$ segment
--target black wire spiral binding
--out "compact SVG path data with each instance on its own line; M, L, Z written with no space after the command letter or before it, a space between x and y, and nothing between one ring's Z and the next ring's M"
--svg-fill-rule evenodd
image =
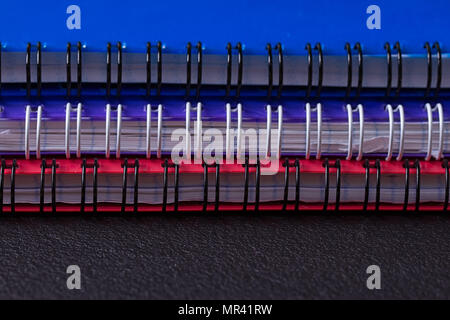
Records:
M164 162L162 165L164 170L163 177L163 198L162 211L165 212L166 212L167 202L168 176L168 170L169 166L168 161L166 158Z
M107 47L106 64L107 70L106 89L106 95L108 99L110 97L111 89L111 43L107 43Z
M11 183L10 187L11 191L10 195L10 199L11 213L14 213L15 211L15 188L16 172L17 164L16 159L13 159L11 170Z
M318 50L318 61L319 65L318 74L318 80L316 92L316 98L320 97L322 89L323 81L323 63L324 61L323 56L323 52L322 48L321 43L316 43L314 50ZM305 47L307 51L307 57L308 67L307 72L308 76L306 93L306 97L309 98L311 94L312 88L313 61L312 48L310 43L307 43Z
M370 164L368 159L365 159L364 165L363 166L365 169L365 188L364 186L365 193L363 205L363 211L366 211L368 206L369 195L370 189L370 183L369 185L370 179Z
M208 192L209 188L208 179L208 168L212 168L213 166L216 170L215 171L215 198L214 211L218 211L220 199L220 167L219 163L207 164L205 161L202 165L204 169L203 176L203 209L204 213L207 209L208 205Z
M138 194L139 182L139 160L137 159L135 159L134 168L134 200L133 209L136 214L138 211L138 200L139 192Z
M421 180L421 171L420 162L417 158L414 164L414 166L416 170L416 192L415 207L415 211L419 211L420 207L420 196L421 186L420 188Z
M98 186L98 170L99 166L98 161L95 157L94 161L93 170L93 212L96 213L97 211L97 200Z
M116 92L116 96L120 99L122 84L122 60L123 62L122 55L122 45L120 41L117 44L117 75ZM106 95L108 99L110 98L111 94L111 90L112 86L111 81L111 63L112 65L111 58L111 43L107 42L107 48L106 65L107 69L106 90Z
M268 64L268 82L267 97L269 100L272 96L273 84L273 64L272 47L270 43L266 45ZM279 77L278 82L277 99L280 99L282 92L283 85L284 67L284 61L281 43L277 43L275 48L278 52Z
M368 207L369 196L370 192L370 168L375 168L376 170L376 187L375 206L374 211L378 211L380 206L380 202L381 180L381 171L380 160L378 159L375 160L375 164L371 167L369 160L365 159L363 166L365 169L365 183L364 188L365 192L363 206L363 211L366 211Z
M37 71L37 97L39 98L41 97L42 85L42 55L41 42L38 42L37 45L36 63Z
M44 158L41 163L41 169L40 188L40 211L41 213L44 212L44 206L45 188L45 175L46 165L46 161Z
M127 192L128 164L128 160L126 157L124 160L123 167L123 171L122 190L122 196L121 213L125 213L126 204Z
M242 85L243 71L243 50L242 45L239 41L235 47L238 52L238 67L237 82L235 91L236 91L235 97L239 99ZM226 94L226 98L230 97L231 88L232 66L232 47L231 43L228 43L226 48L227 50L227 71Z
M338 211L340 207L340 194L342 175L340 159L336 159L335 163L331 166L329 160L325 159L323 163L324 171L324 194L323 209L325 212L328 208L329 196L330 167L336 168L336 199L335 210ZM367 158L362 166L365 168L365 181L364 188L365 192L363 206L363 210L367 211L370 191L370 168L376 168L376 184L375 211L379 211L380 207L381 185L381 167L379 158L375 160L375 164L371 166ZM416 172L416 189L415 210L419 212L420 206L421 172L419 160L415 160L414 165ZM406 211L408 207L410 171L410 165L409 160L405 160L403 166L405 169L405 189L403 206L403 210ZM289 176L288 172L290 165L287 158L282 166L285 167L284 180L283 210L287 209L289 190ZM297 158L294 163L296 170L296 180L295 185L296 189L295 202L295 209L297 212L299 208L300 190L300 163ZM446 174L445 190L444 210L448 208L450 181L450 176L448 166L448 160L444 159L442 166L445 170ZM244 186L244 193L243 210L246 210L248 203L248 187L249 175L248 170L250 166L247 162L243 165L245 169L244 174L245 183Z
M4 159L1 160L0 173L0 213L3 213L3 200L4 182L4 178L6 166L6 163Z
M151 52L152 46L150 42L147 42L146 49L146 98L150 97L152 88L151 73ZM157 51L157 73L156 92L156 96L159 97L161 92L162 82L162 44L159 40L156 45Z
M326 158L323 164L323 165L325 169L324 174L325 172L324 179L325 179L324 181L325 189L324 194L323 211L326 211L328 206L329 196L329 162L328 158Z
M430 96L432 77L432 53L431 49L429 42L427 42L423 45L427 52L427 80L426 85L425 98L428 98ZM437 73L436 86L434 94L434 98L437 98L439 95L442 77L442 55L439 43L435 42L432 47L432 48L437 50Z
M324 173L324 192L323 211L328 210L330 187L330 168L336 168L336 191L335 212L340 210L340 200L342 175L341 160L337 158L332 166L328 158L323 161ZM52 159L50 167L44 158L41 162L40 197L39 207L41 212L45 212L45 177L47 169L51 168L51 212L56 213L56 177L58 165L56 159ZM300 193L300 162L297 157L292 165L287 157L283 162L284 172L284 188L282 210L286 210L289 202L289 169L295 166L295 198L294 207L295 211L299 211ZM134 164L130 165L128 159L124 159L123 168L121 213L126 212L127 200L127 186L128 170L134 167L134 190L133 211L138 212L139 203L138 198L139 160L135 159ZM375 160L375 164L371 166L367 158L363 165L365 175L363 211L367 210L370 191L370 168L376 168L376 190L375 211L380 210L380 182L381 172L379 159ZM209 164L203 163L204 172L203 193L203 211L208 211L208 193L209 189L208 168L215 168L215 194L214 211L218 212L220 201L220 167L218 163ZM97 198L98 162L96 158L93 164L88 164L84 158L81 165L81 191L80 212L85 212L86 192L86 168L94 168L93 199L93 212L97 212ZM247 211L248 203L249 177L250 179L249 167L256 167L255 211L259 211L260 173L260 161L252 165L246 157L244 168L244 190L243 211ZM5 181L5 170L11 168L11 212L15 212L15 172L17 165L15 158L11 166L6 165L6 161L2 159L0 163L0 213L3 212L3 193ZM175 168L175 184L174 211L178 211L179 164L170 164L166 158L162 165L164 169L163 204L163 212L166 212L168 185L168 168ZM410 160L405 159L403 165L405 172L403 211L408 211L411 168ZM415 205L415 212L420 211L421 187L421 166L420 161L416 159L413 166L416 176ZM441 164L445 171L445 198L443 204L443 211L448 209L450 180L448 160L444 159Z
M175 207L177 211L178 210L179 192L179 164L175 163L173 165L175 169L175 174L174 181L175 179L174 192L174 209Z
M149 42L147 42L146 49L146 96L149 97L151 92L151 43Z
M177 164L175 164L175 168L174 187L174 211L178 211L179 194L178 189L179 191L179 165Z
M175 175L174 180L175 178L174 191L174 211L178 211L179 188L179 164L169 164L168 159L165 159L163 163L161 165L163 168L163 195L162 212L166 212L167 210L167 206L168 184L168 169L171 168L175 168Z
M159 41L157 43L157 96L159 97L161 92L162 84L162 43L163 42Z
M285 181L284 185L284 189L283 204L282 210L286 210L288 201L289 189L289 167L290 167L289 163L289 159L285 159L283 166L285 169L284 181Z
M344 50L345 49L347 53L347 85L346 92L345 96L347 97L350 95L352 83L352 56L351 47L350 43L346 42Z
M386 91L385 95L386 97L390 96L390 94L392 83L392 59L390 43L388 42L386 42L384 46L385 51L386 49L387 65L387 80Z
M279 72L279 79L278 86L277 99L280 99L282 92L283 85L284 69L284 62L282 44L277 42L276 49L278 52Z
M77 45L77 98L80 98L81 94L82 82L82 47L81 42L78 42Z
M437 76L434 96L438 97L442 79L442 55L440 46L437 41L431 46L428 41L424 45L427 56L427 78L425 96L429 96L431 91L432 73L432 49L436 49L437 63ZM117 46L117 68L117 83L116 94L120 96L122 88L123 45L118 41ZM37 96L40 97L42 88L42 45L39 41L36 46L37 88ZM323 85L323 77L324 61L321 43L317 43L314 48L318 53L319 66L316 96L320 96ZM395 42L393 49L397 51L398 69L397 86L395 96L399 96L402 87L403 77L402 53L400 43ZM362 88L363 64L363 56L360 43L358 41L353 47L358 53L358 81L356 97L358 97ZM31 44L28 42L26 52L26 75L27 97L31 96L32 83L31 78ZM77 46L77 96L80 96L82 80L82 45L78 41ZM388 70L386 95L390 96L392 77L392 57L390 44L386 42L384 47L386 51ZM238 79L235 96L239 97L242 84L242 74L243 64L242 46L239 42L235 47L238 51ZM71 66L72 44L68 43L66 67L67 78L66 82L67 96L71 95L72 84L71 77ZM232 47L230 42L227 46L227 75L226 94L228 98L231 90L232 60ZM281 43L277 43L275 48L278 52L279 68L280 66L277 98L281 96L283 84L283 55ZM312 79L313 57L311 45L308 43L305 47L308 52L308 70L307 97L309 97L312 89ZM151 84L151 43L147 42L146 67L147 73L146 86L147 96L150 96ZM350 95L352 79L351 73L352 47L346 42L345 49L347 53L348 72L346 96ZM162 80L162 45L159 41L157 45L158 53L157 57L158 69L157 91L159 96L161 90ZM107 44L107 96L110 97L112 88L111 79L111 43ZM269 43L267 47L269 55L270 67L273 68L272 47ZM197 45L199 63L202 60L202 47L200 41ZM198 97L201 86L202 71L198 75L198 83L196 95ZM273 87L273 82L269 81L268 90L271 94ZM1 48L0 50L0 67L1 65ZM199 69L202 69L202 63L199 64ZM271 79L274 73L269 72ZM0 88L1 86L1 74L0 76Z
M220 164L218 163L216 163L216 172L215 178L216 182L215 191L215 205L214 209L217 213L219 209L220 197Z
M329 160L330 159L326 158L323 163L324 171L324 183L325 187L323 207L323 211L326 211L328 208L329 199L330 177L330 167ZM334 163L333 167L337 169L336 172L336 193L335 210L337 211L339 210L340 202L340 198L341 176L341 168L340 159L336 159L335 163Z
M378 159L377 158L375 162L376 174L376 195L375 210L378 211L379 211L380 204L381 188L381 169L380 160Z
M242 210L245 211L247 210L248 201L248 197L249 179L249 161L248 157L245 158L244 171L244 194L243 205Z
M427 77L426 86L425 97L428 97L430 92L431 83L432 77L432 59L431 48L428 42L427 41L424 45L425 50L426 48L427 54Z
M398 64L397 69L398 67L397 76L397 88L395 93L395 97L399 96L402 85L403 68L402 55L401 47L399 42L396 42L393 49L397 51L397 58ZM386 42L384 46L385 51L386 49L387 57L387 82L386 97L390 96L391 87L392 79L392 61L391 48L389 42Z
M357 98L359 97L362 90L363 76L363 55L361 45L358 41L353 48L356 49L358 53L358 79L356 96Z
M97 194L98 176L98 172L99 164L98 166L98 161L95 157L93 164L89 165L86 159L83 159L82 162L81 166L82 170L81 179L81 192L80 209L81 213L85 213L86 191L86 169L89 168L93 168L93 201L92 205L93 209L93 213L97 212Z
M311 93L312 85L312 81L313 65L313 61L311 44L309 43L307 43L305 47L305 50L307 50L307 59L308 67L307 72L308 76L306 93L306 97L309 98Z
M83 213L84 213L85 207L86 187L86 159L83 159L82 162L81 166L82 170L81 179L81 193L80 208L80 212Z
M323 211L326 211L328 208L329 199L330 179L330 165L329 160L330 159L326 158L323 163L324 171L324 183L325 187L323 207ZM340 159L336 159L334 164L333 167L336 168L336 193L335 210L337 211L339 210L340 202L341 174L341 168Z
M442 166L445 170L445 197L443 207L443 211L447 211L449 201L450 179L450 174L449 170L448 159L444 159L442 163Z
M70 41L67 45L66 56L66 92L67 98L70 98L71 94L71 45Z
M186 75L187 73L186 80L186 91L185 95L186 99L189 98L190 94L191 86L191 68L192 62L191 64L192 56L192 45L189 41L186 47L187 52L186 57Z
M205 163L203 163L204 174L203 175L203 209L204 213L207 209L208 201L208 165Z
M345 94L345 97L349 98L352 88L352 49L350 44L346 42L345 49L347 52L347 86ZM358 98L362 89L363 73L363 57L361 45L358 41L353 48L358 51L358 78L357 89L355 97Z
M40 188L40 212L44 214L45 208L45 170L49 167L45 159L43 159L41 163L41 167ZM55 213L56 211L56 170L57 166L56 159L52 159L51 166L50 165L51 171L51 204L52 212Z
M317 86L316 97L320 97L323 83L323 72L324 66L323 68L324 61L322 47L320 42L319 42L315 45L314 49L318 51L318 58L319 68L318 73L319 71L318 78L318 82Z
M128 175L128 171L129 167L134 168L134 181L133 202L133 211L136 213L138 210L138 191L139 183L138 185L139 171L139 160L135 158L134 165L130 166L126 157L122 166L123 167L122 188L122 194L121 213L125 213L127 204L127 187Z
M296 159L295 160L294 165L296 170L295 173L295 186L296 190L295 197L295 211L299 212L300 194L300 163L298 158Z
M55 159L52 160L51 169L51 186L52 212L55 213L56 211L56 170L57 166L56 161Z
M340 202L340 197L341 179L341 166L340 159L336 159L334 166L336 169L336 193L335 210L337 211L339 210Z
M403 69L402 56L401 47L399 42L396 42L394 46L394 49L397 50L398 72L397 77L397 87L395 95L395 97L398 97L400 93L402 86Z
M26 86L27 98L29 99L31 96L31 86L32 88L31 79L31 44L29 43L27 44L26 53Z
M117 86L116 91L117 97L120 97L121 93L122 83L122 45L120 41L117 44L117 51L118 49L117 58Z
M308 80L306 88L306 97L309 98L311 94L312 84L312 62L313 64L312 57L312 53L311 44L309 43L307 43L305 47L305 49L308 53Z
M202 83L203 55L202 47L202 43L198 42L196 47L197 49L197 75L196 96L196 100L198 100L200 95L200 91ZM187 78L186 79L186 99L190 98L191 84L191 74L192 46L190 42L188 42L187 46L186 69Z
M433 44L433 48L437 50L437 74L436 87L434 95L435 99L436 98L439 96L440 86L441 88L442 74L442 56L441 49L438 41Z
M203 61L202 63L203 57L202 48L202 44L203 43L199 42L197 44L197 62L198 66L197 79L196 98L198 100L200 95L200 91L202 83L202 67Z
M244 188L243 211L247 211L248 201L249 178L249 168L252 167L256 168L255 173L255 198L254 211L258 211L259 210L260 198L260 192L261 166L259 157L257 158L256 163L249 164L249 159L250 158L246 157L245 162L242 166L244 167Z
M227 76L226 89L226 97L229 97L231 89L231 85L232 67L232 47L231 43L228 43L226 48L227 52L227 68L226 72Z
M272 95L273 83L273 62L272 51L272 47L270 43L269 42L266 46L268 63L268 80L267 93L267 97L269 100Z
M261 169L260 160L258 156L257 161L255 166L256 168L255 176L256 174L255 191L255 211L258 211L259 209L260 197L260 191Z
M409 160L407 159L405 159L403 167L405 168L405 189L404 196L403 211L406 211L408 206L409 196L409 189L410 171L410 167Z

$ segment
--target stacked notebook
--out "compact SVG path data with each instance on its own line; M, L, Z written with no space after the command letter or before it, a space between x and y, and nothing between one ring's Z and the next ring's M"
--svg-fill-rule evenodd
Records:
M98 37L89 41L51 42L2 41L0 56L0 211L131 211L316 210L392 210L447 210L450 184L447 157L450 153L449 81L445 76L449 70L441 43L421 41L419 48L411 39L405 49L400 42L385 43L372 39L351 42L332 40L329 46L324 42L297 44L287 35L288 25L281 25L281 41L259 46L260 34L246 42L221 43L209 34L205 42L178 44L142 41L141 33L130 35L130 41L107 42ZM290 17L289 8L284 8L286 18ZM256 10L255 17L263 12Z

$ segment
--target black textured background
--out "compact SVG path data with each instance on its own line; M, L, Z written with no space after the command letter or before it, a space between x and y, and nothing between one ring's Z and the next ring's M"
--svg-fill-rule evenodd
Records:
M450 215L410 215L405 216L347 215L300 215L281 213L276 215L240 214L202 215L198 214L166 215L149 215L142 217L124 217L112 216L92 217L70 216L44 217L34 216L4 217L0 218L0 298L75 298L252 299L349 298L450 298ZM82 291L66 290L66 267L71 264L79 264L82 274ZM382 275L382 290L371 290L366 289L366 267L372 264L380 265Z

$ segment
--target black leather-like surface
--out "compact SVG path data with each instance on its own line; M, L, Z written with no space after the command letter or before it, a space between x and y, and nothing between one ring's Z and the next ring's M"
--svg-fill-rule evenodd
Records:
M400 216L305 216L286 213L277 215L210 215L186 214L150 215L138 218L108 216L89 218L77 216L63 217L4 217L0 219L0 298L152 298L251 299L348 298L450 298L450 217L442 215L412 217ZM68 290L66 286L66 267L72 264L80 265L82 275L82 291ZM373 264L380 265L382 274L382 290L371 290L366 289L366 267Z

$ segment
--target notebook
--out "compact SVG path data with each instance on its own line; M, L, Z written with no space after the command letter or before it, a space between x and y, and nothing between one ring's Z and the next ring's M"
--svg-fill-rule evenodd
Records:
M22 211L101 211L144 212L148 211L303 210L447 210L449 196L449 171L446 157L450 154L449 133L450 66L445 49L447 19L443 19L436 4L427 4L427 17L437 23L423 26L421 11L396 16L398 29L393 30L388 18L379 21L380 12L399 12L400 5L384 1L368 7L356 3L333 7L336 16L329 14L327 27L314 13L334 5L330 2L291 3L281 6L271 23L261 23L273 14L273 4L265 1L252 5L239 3L239 12L206 2L188 5L177 0L175 4L135 2L132 10L116 1L102 3L115 8L91 21L89 12L100 12L102 4L83 1L60 12L57 6L44 12L31 1L26 1L28 10L36 9L42 21L34 30L17 23L17 7L9 3L0 6L12 14L0 22L9 24L8 31L0 36L0 210L7 212ZM353 14L364 19L342 19ZM148 38L148 30L154 30L151 42ZM203 41L189 40L192 35ZM185 20L199 15L203 18ZM105 34L104 25L111 26Z

